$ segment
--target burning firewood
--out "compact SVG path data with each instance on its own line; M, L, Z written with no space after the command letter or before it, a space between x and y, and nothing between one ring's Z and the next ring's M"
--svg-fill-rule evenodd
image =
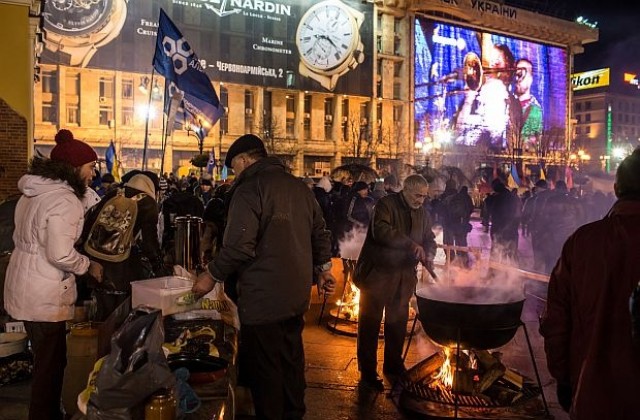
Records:
M524 377L512 370L507 368L502 378L501 379L508 383L511 386L515 387L518 391L522 390L524 383Z
M445 360L442 354L436 353L431 356L415 365L414 367L407 371L406 376L409 381L413 383L417 383L429 378L434 373L441 367Z
M506 368L502 363L496 360L496 362L487 369L481 376L479 381L475 387L475 393L478 394L482 393L490 387L493 383L504 375Z

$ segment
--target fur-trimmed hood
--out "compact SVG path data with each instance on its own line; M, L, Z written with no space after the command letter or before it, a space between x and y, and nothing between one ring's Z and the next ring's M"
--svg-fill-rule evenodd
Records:
M44 158L34 157L30 163L27 175L23 176L18 183L18 187L23 194L30 197L39 195L52 190L60 188L60 182L64 183L66 188L71 189L79 199L83 198L87 187L74 168L64 162L59 162Z

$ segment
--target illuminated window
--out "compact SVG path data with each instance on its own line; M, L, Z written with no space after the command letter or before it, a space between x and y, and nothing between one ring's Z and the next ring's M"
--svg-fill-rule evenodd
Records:
M57 121L57 107L55 103L43 103L42 108L42 120L43 122L52 123L56 123Z
M79 109L77 105L67 105L66 111L67 115L67 123L70 124L78 125L79 123Z
M125 99L132 99L133 97L133 80L131 79L123 79L122 82L122 98Z
M296 96L293 94L286 94L286 134L287 138L293 138L295 134L295 126L296 104Z
M112 107L108 106L100 106L99 111L99 125L104 126L109 126L109 121L113 119L113 112Z
M41 77L42 85L42 89L43 93L50 93L54 94L58 92L57 75L57 71L43 71Z
M99 81L99 96L106 98L113 98L114 86L114 82L113 78L109 77L101 77Z
M226 111L221 117L219 121L219 125L220 133L224 134L228 133L228 120L229 116L228 105L228 91L226 87L220 85L220 104Z
M122 125L125 126L132 126L133 124L134 112L133 107L123 107L122 110Z

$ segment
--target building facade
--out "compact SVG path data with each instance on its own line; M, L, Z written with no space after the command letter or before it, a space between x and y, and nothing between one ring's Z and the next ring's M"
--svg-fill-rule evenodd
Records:
M123 169L127 170L142 167L144 138L148 139L147 166L156 171L186 171L194 154L214 152L217 157L223 157L231 142L241 135L250 132L262 136L270 152L283 157L296 175L322 176L341 164L353 162L371 164L380 174L401 173L425 158L424 149L416 149L423 117L416 118L415 48L416 18L421 17L552 45L567 51L566 67L571 68L573 54L581 52L583 43L597 41L597 30L559 19L489 1L477 2L469 0L375 1L310 2L229 2L225 10L201 0L189 2L190 6L166 2L165 10L183 30L185 38L197 45L193 48L212 70L210 76L226 112L200 145L189 126L176 129L169 137L163 136L164 79L151 73L151 61L143 62L141 56L150 52L137 50L143 39L148 46L158 30L154 20L158 6L146 1L137 11L129 4L129 18L119 25L122 32L115 40L107 38L93 58L83 50L81 57L51 30L47 34L48 59L42 66L40 81L34 87L34 137L36 149L46 155L54 145L53 138L59 128L68 128L95 147L101 157L112 140ZM363 48L355 52L346 74L342 74L335 87L313 81L321 71L310 77L302 62L272 79L264 72L262 79L230 73L235 69L254 71L250 66L233 64L235 60L267 67L279 59L278 54L296 56L292 29L310 15L304 12L315 7L346 7L359 26ZM562 142L569 140L570 110L568 104L563 114ZM212 19L219 19L221 37L204 35L211 27ZM274 52L267 62L254 63L266 50ZM255 40L259 30L272 35ZM238 52L238 45L247 45L250 51ZM127 57L143 63L129 66ZM564 93L569 104L571 92L568 88ZM428 150L428 154L438 155L439 150ZM268 21L279 19L282 25ZM107 59L110 51L115 59Z
M0 69L0 200L17 192L17 181L24 173L27 167L27 161L33 154L34 117L33 113L34 107L33 92L39 55L42 48L41 37L41 1L31 0L2 0L0 4L0 36L3 40L3 57Z

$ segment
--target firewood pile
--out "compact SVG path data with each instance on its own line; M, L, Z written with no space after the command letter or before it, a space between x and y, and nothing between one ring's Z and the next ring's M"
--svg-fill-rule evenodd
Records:
M442 352L436 353L422 361L406 372L404 379L410 383L425 386L444 394L450 393L477 397L494 401L501 405L512 405L523 397L524 376L506 367L501 360L501 353L478 350L461 351L457 355L455 349L444 348Z

